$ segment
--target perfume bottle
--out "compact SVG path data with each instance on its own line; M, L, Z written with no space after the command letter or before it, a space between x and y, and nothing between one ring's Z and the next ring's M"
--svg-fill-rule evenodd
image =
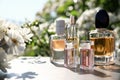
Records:
M56 34L55 35L51 35L50 39L50 43L51 55L51 62L59 65L64 65L64 56L65 50L64 52L66 40L65 35L65 21L63 20L57 20L56 23Z
M93 70L94 68L94 52L92 48L91 47L91 41L87 40L82 40L80 43L80 68L84 70Z
M79 42L77 34L77 25L75 24L75 20L74 16L70 16L70 24L67 25L66 30L66 40L65 55L65 59L64 66L70 68L76 68L79 64L79 57L78 53L79 49L78 50Z
M104 10L100 10L96 15L95 19L95 23L96 29L91 31L90 30L89 37L91 41L92 41L94 45L92 47L94 51L95 55L95 65L106 65L113 64L114 62L115 45L115 38L113 32L107 29L107 28L109 24L109 17L106 11Z

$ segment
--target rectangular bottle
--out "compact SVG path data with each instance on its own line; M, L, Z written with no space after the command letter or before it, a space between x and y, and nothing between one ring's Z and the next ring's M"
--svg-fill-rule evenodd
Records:
M95 25L96 29L92 31L90 31L89 36L90 36L90 40L93 41L94 45L92 46L95 54L95 65L109 65L114 63L115 47L115 37L112 31L108 30L109 24L109 16L106 10L102 9L100 10L96 13L95 20Z
M80 46L80 68L84 70L93 70L94 66L94 52L92 48L91 47L91 41L86 40L84 41L79 42L81 43Z
M65 50L64 52L66 40L64 32L65 30L65 21L63 20L59 20L57 21L56 22L56 34L51 36L50 41L51 55L51 62L59 65L64 65L64 56Z
M67 67L72 68L76 68L79 64L79 59L78 50L79 52L78 45L79 47L79 42L77 34L77 24L76 26L74 16L71 16L70 19L70 24L67 25L66 30L66 41L65 56L65 61L64 65Z
M92 46L95 53L95 64L98 65L107 65L115 63L114 62L114 55L115 51L114 53L115 47L115 41L114 36L112 32L104 28L100 28L95 30L94 30L90 32L90 40L93 41L94 45Z

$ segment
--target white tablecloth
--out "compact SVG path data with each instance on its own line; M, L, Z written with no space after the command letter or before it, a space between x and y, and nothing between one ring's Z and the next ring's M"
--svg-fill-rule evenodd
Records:
M48 57L42 57L39 59L36 57L21 57L14 59L10 61L10 64L11 68L6 70L8 71L7 75L8 73L8 78L4 79L7 80L120 80L120 66L110 67L112 69L106 70L105 70L99 67L95 67L95 70L92 72L84 71L79 69L75 70L68 69L62 66L57 66L53 64L50 62L50 58ZM39 61L42 60L42 63Z

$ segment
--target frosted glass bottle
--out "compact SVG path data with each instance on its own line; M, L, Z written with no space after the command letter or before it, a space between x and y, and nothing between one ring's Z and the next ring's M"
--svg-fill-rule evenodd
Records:
M65 50L64 52L66 40L65 35L65 21L63 20L59 20L57 21L56 22L56 34L51 36L50 41L51 55L51 62L55 64L62 65L64 65L64 56Z

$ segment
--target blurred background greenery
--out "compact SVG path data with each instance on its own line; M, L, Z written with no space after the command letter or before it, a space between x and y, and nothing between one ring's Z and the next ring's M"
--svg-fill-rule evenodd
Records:
M94 29L95 25L94 27L94 19L96 11L97 10L101 8L107 10L105 11L109 12L110 18L110 26L109 24L108 29L113 30L115 30L117 34L117 36L116 40L118 40L118 44L119 44L117 49L120 49L120 15L120 0L48 0L48 1L44 6L43 10L41 11L36 12L36 16L35 20L31 22L31 21L26 20L26 22L21 26L24 27L29 27L34 34L33 38L32 36L32 41L27 44L27 48L25 52L24 56L39 56L37 55L46 56L50 56L49 38L52 34L55 34L55 29L54 31L55 24L55 20L61 17L67 19L72 15L75 16L76 20L77 21L79 30L83 28L85 29L87 26L88 30ZM86 18L87 15L87 20ZM91 28L92 26L93 28ZM90 23L91 22L93 23Z

